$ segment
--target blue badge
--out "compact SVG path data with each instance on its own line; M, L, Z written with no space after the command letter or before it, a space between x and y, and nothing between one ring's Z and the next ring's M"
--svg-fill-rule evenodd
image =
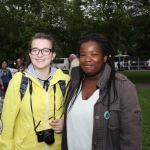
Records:
M107 119L111 118L110 117L110 115L109 111L106 111L104 114L104 118Z

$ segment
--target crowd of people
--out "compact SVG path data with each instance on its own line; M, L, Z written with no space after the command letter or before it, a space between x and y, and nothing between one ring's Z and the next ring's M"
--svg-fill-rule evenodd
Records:
M5 96L2 113L0 119L0 146L1 150L34 150L32 149L41 150L47 149L48 150L142 150L142 122L141 109L138 100L136 89L133 83L127 79L127 77L115 71L108 58L112 51L111 43L102 35L94 33L81 37L78 42L76 53L69 56L70 62L71 63L68 75L62 72L62 70L51 65L56 56L55 45L54 39L48 34L40 33L36 33L30 40L27 53L27 60L25 64L21 59L17 59L18 66L18 70L10 81ZM20 87L23 87L24 94L22 97Z

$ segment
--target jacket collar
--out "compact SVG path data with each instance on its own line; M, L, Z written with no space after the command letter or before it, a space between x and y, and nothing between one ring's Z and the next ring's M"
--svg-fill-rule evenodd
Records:
M39 78L38 77L35 71L35 68L34 68L32 63L31 62L29 66L28 67L28 69L27 67L25 71L33 77L35 78ZM50 71L49 78L51 76L52 77L55 73L57 69L58 68L53 67L55 66L50 66L51 73Z
M100 90L104 90L105 88L106 86L107 88L108 81L110 76L111 70L111 68L106 62L105 67L103 73L101 77L97 83L97 87L98 86ZM83 72L79 66L78 66L76 67L75 67L72 69L71 76L72 81L75 81L76 82L80 80L80 78L84 78L84 73ZM83 77L81 77L82 75Z
M98 86L100 90L104 90L105 88L106 86L107 88L108 81L110 76L111 70L111 68L106 62L105 67L103 73L100 79L97 83L97 87Z
M51 84L50 85L56 84L60 79L61 76L62 80L65 80L65 77L63 76L64 74L62 70L60 69L54 68L56 67L51 67L51 72L49 76L50 78L49 79L49 83L51 80ZM40 81L37 76L35 72L31 67L30 69L32 70L29 70L29 67L27 71L27 68L24 73L25 73L25 75L38 85L42 85L43 87L43 83L42 82L44 81Z

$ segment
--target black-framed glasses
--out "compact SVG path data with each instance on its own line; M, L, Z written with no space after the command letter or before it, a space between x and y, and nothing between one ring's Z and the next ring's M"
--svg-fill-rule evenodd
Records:
M30 48L30 53L33 55L38 55L40 51L43 55L49 55L52 51L52 49L46 48L40 49L36 48L32 48L31 50Z

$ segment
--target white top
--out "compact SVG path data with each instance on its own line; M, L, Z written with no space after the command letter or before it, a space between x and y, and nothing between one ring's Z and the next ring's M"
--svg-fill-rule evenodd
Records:
M88 100L82 100L82 97L81 92L80 92L73 105L73 106L68 113L67 118L67 137L68 149L71 150L92 150L92 144L93 126L93 116L94 106L99 97L99 90L98 88Z

